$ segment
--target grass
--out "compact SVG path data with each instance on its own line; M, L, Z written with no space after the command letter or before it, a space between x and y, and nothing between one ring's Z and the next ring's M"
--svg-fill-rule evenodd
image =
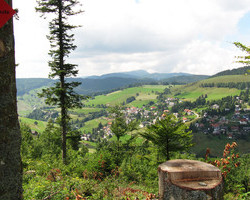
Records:
M210 148L211 152L211 157L222 157L224 148L227 143L231 143L230 144L235 141L238 145L238 149L240 153L250 153L249 151L250 141L248 140L244 140L240 139L236 140L229 139L224 136L220 136L206 135L202 133L194 133L194 141L195 145L191 148L191 151L195 153L199 157L204 157L206 152L206 148Z
M100 122L101 123L104 125L108 122L106 119L102 118L96 118L98 119L94 119L86 122L84 126L78 130L84 133L85 131L85 133L92 132L93 127L94 128L97 128Z
M195 87L198 85L194 85L192 86L187 86L179 87L173 90L173 93L176 94L175 96L181 99L183 99L191 101L195 101L199 96L208 94L207 95L207 100L217 100L227 96L232 96L241 94L239 93L242 91L234 88L218 88L214 87L210 88L209 87L207 88Z
M79 114L87 114L91 112L98 112L102 110L103 110L103 108L99 108L87 107L82 107L84 108L74 109L69 111L75 112Z
M187 100L192 101L196 100L199 96L207 94L208 97L207 100L215 100L220 99L224 97L229 96L239 95L241 91L235 88L227 88L207 87L203 88L199 86L203 83L223 83L236 82L234 83L241 82L250 82L250 76L240 75L229 75L227 76L223 76L215 77L207 79L194 83L192 83L185 85L173 87L171 90L173 95L174 95L179 98Z
M91 153L95 153L96 151L96 149L95 149L97 145L98 144L93 142L87 141L81 141L82 145L83 143L88 149L90 154Z
M89 100L85 103L87 106L92 105L90 106L94 105L94 106L102 104L107 105L113 105L120 104L127 101L126 100L126 99L132 96L136 97L136 101L131 103L130 105L135 106L136 104L138 105L142 105L141 102L136 102L139 101L145 101L143 104L152 100L155 100L157 96L154 92L163 92L164 90L167 86L161 85L145 85L145 86L129 88L104 95L96 96L94 100Z
M39 133L42 133L45 129L47 125L47 122L36 120L23 117L19 117L19 121L22 123L26 124L27 125L31 128L31 130L35 131ZM34 123L37 122L37 125Z
M158 101L156 99L152 99L144 100L139 99L138 101L136 98L136 100L128 104L129 107L135 107L142 108L145 104L146 106L149 102L153 101L154 102Z
M243 82L250 82L250 77L249 75L245 76L247 75L227 75L225 76L221 76L210 78L203 80L202 80L198 82L199 84L204 83L221 83L236 82L234 83Z

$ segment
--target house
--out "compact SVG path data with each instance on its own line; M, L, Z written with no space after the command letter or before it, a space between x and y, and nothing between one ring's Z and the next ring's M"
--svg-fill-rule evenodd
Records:
M239 105L235 105L235 111L240 111L240 106Z
M183 117L183 123L187 122L189 120L185 117Z
M232 126L231 129L233 132L238 132L239 131L239 127L237 126Z
M173 114L177 119L179 114L178 113L173 113Z
M171 107L175 105L175 103L173 102L169 102L169 106L171 106Z
M250 127L243 127L243 131L248 132L250 133Z
M32 129L31 133L36 136L38 135L38 132L33 130Z
M213 109L219 109L219 105L217 104L215 104L210 107Z
M233 134L232 133L228 133L227 135L228 139L233 139Z
M242 125L247 125L247 119L241 118L243 119L240 119L239 123Z
M184 112L188 115L192 115L193 114L192 110L186 109L184 109Z
M239 110L235 110L235 115L240 115L240 111Z

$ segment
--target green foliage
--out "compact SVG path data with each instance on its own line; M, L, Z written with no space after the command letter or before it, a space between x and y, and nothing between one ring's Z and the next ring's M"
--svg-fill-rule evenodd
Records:
M127 132L132 131L136 129L138 125L137 121L135 120L129 123L128 124L125 115L121 110L122 110L122 108L118 106L116 106L112 108L111 107L110 111L115 117L114 121L113 121L111 126L110 128L112 132L113 132L116 137L118 142L119 142L121 137L125 135Z
M69 55L77 46L73 44L74 38L74 34L70 34L68 33L77 27L77 26L70 25L67 21L69 16L75 15L81 12L81 11L74 12L73 7L79 5L79 1L75 0L68 1L64 0L56 1L58 0L37 0L38 6L35 11L41 12L44 16L45 13L51 13L55 15L55 18L50 21L49 26L50 30L50 34L48 37L51 45L51 49L49 53L53 60L48 63L51 69L50 78L59 78L59 82L56 82L53 87L43 89L39 96L46 98L45 102L50 105L56 106L61 109L61 119L60 123L62 134L62 147L63 161L66 165L66 137L67 133L69 116L68 114L68 110L77 107L81 107L82 103L83 97L75 92L74 89L82 83L78 82L67 82L66 79L67 77L76 76L78 73L78 71L75 64L66 63L66 59Z
M189 149L193 144L192 143L192 138L191 131L187 131L187 127L184 123L180 122L172 115L167 115L165 119L158 120L155 124L152 125L147 128L146 132L142 133L140 133L141 136L150 141L156 146L157 146L159 153L164 156L169 161L170 157L171 152L181 151L185 151Z
M19 117L20 124L21 122L23 125L27 125L32 131L36 131L38 133L42 133L45 129L48 123L43 121L36 120L23 117Z
M44 121L48 121L50 119L55 119L59 116L57 111L55 111L51 110L47 111L40 109L34 109L32 112L27 115L27 118L39 120Z
M31 153L31 151L29 150L33 149L34 145L34 141L30 128L25 124L21 124L20 127L22 139L21 149L21 153L22 157L27 156L25 157L30 157Z
M41 87L50 86L54 81L49 79L41 78L19 78L16 80L17 88L17 95L20 96L24 95L25 94L34 89L41 88Z
M237 56L237 58L240 59L236 62L241 63L248 65L250 64L250 55L249 57L250 48L244 45L239 42L234 42L234 45L242 51L248 54L244 56Z
M100 104L114 106L118 104L123 104L121 103L126 102L126 99L132 96L136 96L136 100L130 103L129 105L132 106L137 106L137 104L141 104L141 101L145 101L142 103L146 105L149 101L155 100L157 96L156 94L152 94L152 90L156 92L163 92L164 88L168 87L167 86L159 85L143 85L145 86L138 87L134 87L116 91L108 94L106 95L101 95L97 96L92 100L88 100L85 104L86 106L94 104L95 106L98 105L102 105ZM138 94L140 95L135 95Z
M50 120L44 132L40 135L39 139L40 145L41 150L42 148L42 153L43 157L47 157L47 159L55 159L60 155L61 151L61 136L59 128L55 126Z
M201 83L201 85L200 86L204 88L209 87L227 88L236 88L240 90L243 90L250 87L250 82L228 82L224 83Z
M245 75L246 73L249 74L250 66L244 66L246 67L242 67L230 70L226 70L218 73L212 76L213 77L221 76L232 75Z
M249 196L250 186L250 169L249 171L250 158L249 154L246 154L240 157L239 153L236 152L238 152L237 147L238 146L236 142L233 142L231 145L227 143L223 152L223 156L221 159L217 159L215 160L208 157L210 153L210 149L207 149L206 156L206 161L208 158L208 162L220 168L223 176L224 182L224 192L226 193L225 198L228 199L236 199L236 197L238 197L237 199L245 199L245 197Z
M133 96L130 97L126 99L126 104L128 104L136 100L137 99ZM139 95L138 94L138 96L139 96Z

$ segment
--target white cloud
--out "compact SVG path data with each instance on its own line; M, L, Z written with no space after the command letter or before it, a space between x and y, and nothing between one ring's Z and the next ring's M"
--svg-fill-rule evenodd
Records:
M138 69L144 69L149 71L168 72L186 72L198 74L212 74L225 69L231 68L235 66L232 62L236 52L232 45L225 44L227 36L234 35L239 39L237 24L242 16L249 11L248 0L170 0L142 0L138 1L132 0L82 0L84 13L71 20L75 24L80 24L84 26L76 31L76 43L78 47L72 55L71 62L79 64L79 75L81 76L133 70ZM47 62L49 58L47 54L49 48L49 44L45 37L48 32L47 24L45 20L39 18L39 14L34 11L35 3L17 1L17 7L20 7L20 21L16 23L16 52L17 62L20 62L20 69L17 70L17 77L30 77L35 76L46 77L48 72Z

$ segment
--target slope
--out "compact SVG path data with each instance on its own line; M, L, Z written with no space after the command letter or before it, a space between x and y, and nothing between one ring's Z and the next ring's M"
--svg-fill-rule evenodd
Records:
M214 77L199 81L200 82L191 83L186 85L173 87L171 90L172 91L172 95L177 97L180 98L192 101L198 98L199 96L207 94L209 100L215 99L219 99L231 95L229 96L239 95L241 90L237 89L238 88L220 87L202 87L202 85L209 84L215 84L225 83L223 84L232 83L240 83L244 82L246 83L250 82L250 76L242 75L229 75L225 76L222 76Z

